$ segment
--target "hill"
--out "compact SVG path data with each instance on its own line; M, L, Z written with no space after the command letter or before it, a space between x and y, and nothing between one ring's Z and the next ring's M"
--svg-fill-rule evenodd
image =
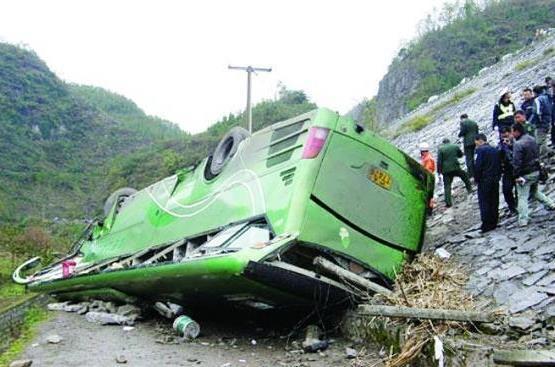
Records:
M555 0L512 0L488 1L481 7L473 0L466 0L461 6L459 2L446 3L440 13L428 16L421 24L420 36L401 49L390 65L388 71L381 81L375 98L377 119L382 123L388 123L408 112L413 110L431 96L439 94L455 86L464 78L475 74L480 70L501 60L504 55L514 52L533 41L536 29L555 27Z
M171 173L178 167L188 165L205 156L229 128L245 120L242 114L231 114L216 123L205 132L192 136L171 122L145 114L134 102L124 97L97 87L68 84L59 79L34 52L10 44L0 43L0 157L0 168L3 174L0 178L0 220L10 220L31 217L53 218L58 217L72 218L91 217L98 214L103 201L114 189L123 186L143 187ZM265 101L254 107L253 116L257 128L315 108L303 92L283 89L277 101Z

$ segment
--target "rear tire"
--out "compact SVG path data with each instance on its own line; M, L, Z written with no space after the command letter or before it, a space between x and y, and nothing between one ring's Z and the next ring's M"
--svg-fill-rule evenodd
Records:
M205 171L205 178L209 180L219 175L229 160L234 156L238 149L240 143L247 138L250 137L250 133L246 129L239 127L234 127L221 139L214 151L207 161L207 168Z
M104 216L108 216L115 202L118 201L118 205L121 206L125 201L129 199L129 197L137 193L137 190L133 188L120 188L112 193L105 202L104 207Z

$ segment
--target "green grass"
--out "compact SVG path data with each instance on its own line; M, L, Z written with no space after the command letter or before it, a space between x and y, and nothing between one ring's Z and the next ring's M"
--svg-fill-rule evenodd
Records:
M9 347L4 353L0 354L0 367L7 367L11 361L17 359L24 349L34 337L36 334L36 325L47 319L48 315L46 310L39 308L31 308L26 314L24 322L20 328L21 332L19 336L11 343Z
M475 92L477 90L474 88L470 88L465 90L455 93L450 99L443 102L432 108L431 113L435 114L436 113L446 108L447 107L454 105L460 102L465 98L469 96Z
M539 61L538 59L529 59L531 60L526 60L519 63L515 66L515 71L522 71L532 67L536 65Z
M451 98L438 104L431 109L429 114L416 116L407 121L398 128L393 134L393 139L405 133L414 132L421 130L432 122L437 116L438 112L448 107L460 103L464 99L477 91L475 88L470 88L465 90L455 93Z
M400 126L395 132L393 136L395 138L399 136L404 133L416 132L422 129L432 122L433 120L432 116L428 115L420 115L412 118Z
M550 47L546 49L545 49L543 53L543 55L549 57L555 55L555 47Z
M24 286L13 283L11 279L12 266L10 257L8 254L0 252L0 310L4 309L15 303L29 296L25 292L25 288Z

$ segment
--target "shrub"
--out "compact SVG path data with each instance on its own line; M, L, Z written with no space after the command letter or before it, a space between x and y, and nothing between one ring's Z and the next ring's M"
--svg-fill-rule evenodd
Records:
M535 59L529 59L531 60L526 60L519 63L515 66L515 71L522 71L527 69L537 64L539 60Z

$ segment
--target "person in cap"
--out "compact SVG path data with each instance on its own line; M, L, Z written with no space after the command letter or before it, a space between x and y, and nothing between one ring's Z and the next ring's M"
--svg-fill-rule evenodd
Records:
M514 122L514 114L516 110L514 103L511 100L512 96L510 91L506 88L501 91L499 101L494 105L492 126L494 130L499 131L505 127L511 127ZM500 139L501 141L501 134Z
M459 177L464 182L466 189L469 194L472 192L472 188L471 183L465 171L460 168L459 158L463 157L463 153L458 145L452 144L449 139L443 139L443 143L438 150L437 165L438 173L443 176L444 189L445 203L448 208L452 206L451 188L454 177Z
M540 176L539 146L534 138L525 132L524 127L520 124L514 124L512 128L513 136L515 140L513 147L513 167L518 198L518 224L523 227L528 225L529 219L529 210L528 203L530 196L535 199L543 203L548 210L555 210L555 203L540 190L538 185Z
M428 171L433 174L435 173L436 169L436 164L429 150L430 150L429 144L425 142L422 142L419 146L420 153L420 157L421 165Z
M473 178L474 172L473 173L475 157L475 145L474 138L479 132L478 124L474 121L468 118L468 115L465 113L460 116L460 127L458 136L463 138L463 147L468 176Z
M499 189L499 182L501 174L501 161L499 151L488 144L487 137L483 134L477 134L475 138L476 150L475 174L474 178L478 188L478 198L480 210L480 214L482 223L481 228L481 232L487 232L496 228L498 223Z

